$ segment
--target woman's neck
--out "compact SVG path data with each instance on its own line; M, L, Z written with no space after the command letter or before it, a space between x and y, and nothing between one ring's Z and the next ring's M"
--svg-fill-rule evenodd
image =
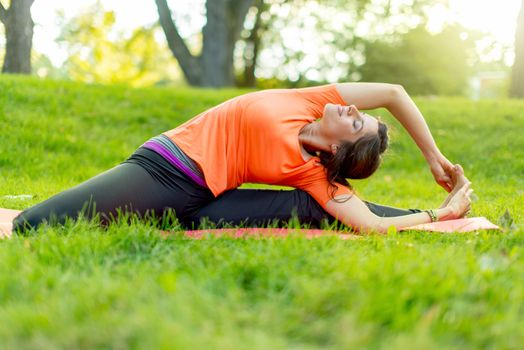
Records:
M298 137L302 155L306 161L317 154L318 151L326 151L325 146L322 138L319 132L318 125L317 121L307 124L300 130Z

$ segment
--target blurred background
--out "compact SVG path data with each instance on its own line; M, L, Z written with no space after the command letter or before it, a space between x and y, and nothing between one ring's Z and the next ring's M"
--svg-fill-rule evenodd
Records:
M105 0L0 0L0 59L3 74L31 74L43 78L62 79L101 84L127 84L133 86L170 85L185 85L209 87L252 87L256 88L297 87L344 81L377 81L403 84L410 94L462 96L478 98L524 97L524 25L523 0L194 0Z

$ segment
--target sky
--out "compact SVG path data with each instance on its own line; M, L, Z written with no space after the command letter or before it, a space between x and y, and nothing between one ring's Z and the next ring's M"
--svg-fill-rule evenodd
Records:
M443 2L448 2L452 11L451 17L468 28L480 30L490 33L502 44L511 45L513 41L516 22L521 0L439 0ZM63 11L66 17L70 17L80 12L84 8L95 2L95 0L36 0L32 8L32 13L35 25L33 45L35 50L48 56L55 66L59 66L65 59L67 53L56 43L56 39L61 31L57 21L57 11ZM124 31L129 31L140 26L150 24L158 20L158 16L154 0L104 0L103 3L106 10L111 10L115 11L117 28ZM181 14L193 11L203 12L205 0L172 0L168 3L175 5ZM437 7L430 17L430 25L436 30L448 19L450 15ZM193 23L185 28L180 26L181 35L184 36L184 31L190 33L204 23Z

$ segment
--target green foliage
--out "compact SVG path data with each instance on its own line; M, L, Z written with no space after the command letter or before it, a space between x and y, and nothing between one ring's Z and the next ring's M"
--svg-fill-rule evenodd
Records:
M69 79L65 70L55 67L51 61L47 56L37 52L33 49L31 58L32 64L32 74L42 78L60 79L65 80Z
M262 18L264 30L261 39L261 46L265 49L257 63L258 87L270 87L275 79L290 87L299 87L327 81L360 81L359 68L366 62L365 52L366 44L385 37L396 38L413 28L417 24L425 21L429 9L436 4L427 0L400 1L378 0L373 1L365 0L352 1L336 0L319 1L305 0L301 1L265 1L271 4L270 10Z
M178 80L182 80L178 66L165 46L161 46L155 39L156 26L136 28L129 37L116 31L115 26L116 20L114 12L104 10L102 2L98 1L83 13L66 21L63 25L61 40L66 46L70 54L65 64L67 75L73 80L84 82L108 84L115 83L126 83L132 86L144 86Z
M365 52L366 62L360 69L362 81L374 81L400 83L410 92L415 94L460 95L465 93L468 88L468 79L470 75L470 69L468 63L469 55L472 49L472 42L460 39L460 34L465 31L459 27L448 27L440 33L433 35L422 27L418 27L401 36L398 42L378 41L367 43Z
M509 231L443 235L419 232L392 232L388 235L369 235L353 242L330 237L308 240L297 235L287 239L187 239L176 233L166 238L147 223L115 224L105 231L86 222L70 223L62 228L42 227L36 235L0 241L0 324L2 349L64 348L265 349L346 349L351 348L430 349L518 348L523 342L524 308L524 231L522 227L524 199L524 140L519 136L524 125L524 102L508 100L474 102L458 98L421 98L416 100L427 119L443 152L452 160L462 163L480 200L473 204L473 214L496 221L503 216ZM217 90L153 88L141 89L38 80L22 77L0 76L0 207L25 208L121 162L146 139L177 125L200 112L246 90ZM435 184L416 146L386 112L376 111L393 126L393 143L382 168L371 179L353 183L365 199L403 207L433 207L445 193ZM9 194L35 194L30 200L1 198Z

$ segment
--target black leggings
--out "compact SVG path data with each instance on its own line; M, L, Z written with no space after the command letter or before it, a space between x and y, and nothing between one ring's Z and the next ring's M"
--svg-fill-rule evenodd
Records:
M220 227L231 225L260 226L271 224L279 225L287 223L296 217L300 223L313 227L321 227L322 223L333 224L336 220L330 215L307 193L301 190L273 190L251 189L235 189L223 193L213 201L181 221L186 227L195 228L201 223L210 222ZM400 209L364 201L369 209L375 214L382 217L390 217L407 215L422 211L418 209Z
M90 219L97 215L102 224L106 224L118 217L120 213L133 213L145 217L156 218L158 222L166 224L165 220L174 211L178 220L187 228L197 228L204 217L218 226L231 225L259 226L269 224L283 224L295 217L302 223L318 228L323 220L334 221L313 198L303 191L239 189L228 191L215 198L209 189L197 185L183 173L171 165L160 156L151 150L139 148L130 158L123 163L72 188L64 191L22 212L13 222L13 231L23 232L36 227L42 223L63 224L67 218L76 219L81 215ZM380 216L399 216L414 213L416 209L405 210L367 203L372 212Z

